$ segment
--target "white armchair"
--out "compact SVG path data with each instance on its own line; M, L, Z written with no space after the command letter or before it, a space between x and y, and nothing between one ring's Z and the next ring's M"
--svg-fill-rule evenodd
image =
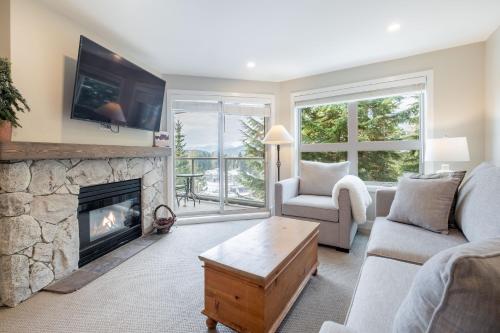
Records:
M339 197L339 208L337 209L333 204L332 196L300 194L299 190L301 180L297 177L286 179L275 184L275 215L280 216L284 216L314 221L320 223L319 232L319 243L335 247L340 250L349 251L353 240L357 230L357 224L353 223L349 193L347 189L341 189Z

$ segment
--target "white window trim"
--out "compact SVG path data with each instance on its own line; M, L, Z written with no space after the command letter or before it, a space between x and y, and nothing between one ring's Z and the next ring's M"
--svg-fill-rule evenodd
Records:
M399 150L420 149L420 171L425 172L426 167L423 159L425 148L425 142L427 137L433 137L433 128L431 125L434 119L433 98L433 70L424 71L347 84L333 86L317 89L296 92L291 94L291 105L293 124L294 146L293 154L292 173L295 177L299 175L299 166L301 151L308 152L324 151L328 149L341 150L351 152L349 159L352 163L351 168L351 174L357 175L358 171L357 154L353 154L352 152L362 150ZM420 119L420 129L421 135L420 140L410 141L358 142L357 133L357 116L348 117L348 143L320 144L311 145L307 144L301 145L300 140L300 110L302 107L296 107L296 102L303 102L309 100L367 92L381 89L385 89L422 82L425 82L424 97L422 104L422 109ZM392 185L391 183L373 182L366 182L377 185ZM352 108L348 112L356 112L357 108Z
M236 92L207 91L175 89L167 89L166 94L166 114L165 121L162 128L166 128L170 135L170 145L172 148L172 154L167 160L167 202L169 206L174 207L174 194L170 187L174 182L174 156L175 152L174 117L174 112L172 112L172 102L177 99L199 100L205 97L209 100L217 99L224 101L232 101L236 102L241 100L247 102L251 101L257 103L270 103L271 110L269 121L271 126L275 124L276 118L276 106L275 95L269 94L240 93ZM269 210L273 212L274 206L274 184L277 178L275 165L277 159L276 150L272 147L266 147L266 153L269 157L266 167L269 178L267 192ZM222 216L216 215L221 221L225 220Z

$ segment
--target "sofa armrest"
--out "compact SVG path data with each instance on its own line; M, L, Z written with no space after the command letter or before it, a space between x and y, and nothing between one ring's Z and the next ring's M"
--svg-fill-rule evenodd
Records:
M275 184L275 215L279 216L282 215L282 204L286 201L294 197L298 196L299 186L299 177L294 177L280 181Z
M331 321L325 321L322 325L319 333L356 333L356 331L345 326Z
M388 216L393 201L396 193L396 188L394 187L395 188L379 189L376 192L375 199L376 211L376 215L377 217L382 216Z

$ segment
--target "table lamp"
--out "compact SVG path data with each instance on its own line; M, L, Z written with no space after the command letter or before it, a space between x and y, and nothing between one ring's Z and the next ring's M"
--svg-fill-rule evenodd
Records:
M278 182L280 179L280 168L281 164L280 159L280 145L283 144L293 143L293 138L285 128L284 126L280 125L273 125L262 141L265 144L277 144L277 163L276 161L277 168Z
M425 160L435 162L461 162L470 161L469 151L466 137L443 137L445 138L428 139L426 143ZM441 169L437 171L439 173L452 171L449 164L441 164Z

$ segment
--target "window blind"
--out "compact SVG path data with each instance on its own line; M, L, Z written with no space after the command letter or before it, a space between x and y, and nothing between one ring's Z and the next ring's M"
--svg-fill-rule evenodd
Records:
M403 85L393 86L389 85L385 88L383 84L379 84L372 86L365 86L354 88L342 89L322 92L317 94L305 95L296 98L295 106L299 108L329 104L332 104L346 102L351 102L359 100L381 98L390 96L421 92L425 90L425 82L414 82L406 84L399 83Z

